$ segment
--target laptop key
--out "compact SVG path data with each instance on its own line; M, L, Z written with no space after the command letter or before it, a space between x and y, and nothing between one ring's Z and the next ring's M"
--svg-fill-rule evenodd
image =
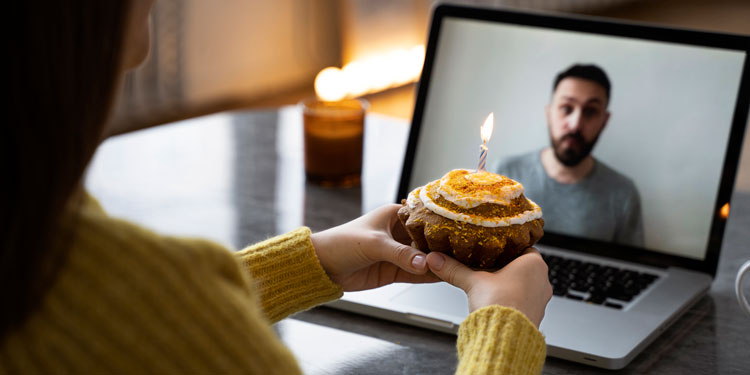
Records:
M623 294L621 295L612 296L608 297L619 301L627 302L630 302L633 298L633 296Z
M604 306L613 308L618 309L622 309L623 307L623 305L617 303L611 302L605 302Z
M594 304L601 304L605 302L606 301L606 297L601 295L590 295L589 298L586 299L586 303L587 302Z
M571 283L569 289L583 293L588 292L589 286L584 283L580 283L575 282Z

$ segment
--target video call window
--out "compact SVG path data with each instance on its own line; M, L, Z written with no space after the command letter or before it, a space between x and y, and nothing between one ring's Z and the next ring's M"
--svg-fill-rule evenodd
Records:
M518 180L525 185L526 196L543 206L546 231L633 246L694 259L704 258L745 56L742 52L705 47L468 20L448 19L443 23L436 51L409 187L414 189L454 168L476 169L480 142L480 127L489 112L495 112L495 130L488 144L488 169ZM574 183L559 182L543 161L550 156L575 168L578 157L584 161L587 147L594 161L593 173Z

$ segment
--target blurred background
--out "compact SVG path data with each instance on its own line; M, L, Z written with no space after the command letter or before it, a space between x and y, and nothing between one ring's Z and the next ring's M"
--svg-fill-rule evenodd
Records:
M314 80L320 71L331 66L356 71L368 66L408 66L406 70L390 78L387 71L381 76L370 74L358 93L371 101L373 112L410 120L415 98L415 81L421 66L431 10L438 2L600 16L667 26L750 35L750 0L465 0L447 1L425 0L234 0L211 1L193 0L157 0L153 10L153 38L151 54L145 64L128 75L113 121L117 134L225 110L245 108L266 108L297 103L300 99L314 95ZM738 190L750 191L750 137L746 134L737 185Z

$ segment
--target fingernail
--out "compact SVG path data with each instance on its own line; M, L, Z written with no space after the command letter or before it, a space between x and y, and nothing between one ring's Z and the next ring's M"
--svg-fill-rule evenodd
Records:
M433 255L433 260L430 265L430 268L434 270L435 271L440 271L445 263L445 259L443 255L436 252L434 257Z
M413 268L414 268L421 271L425 268L426 261L425 256L421 255L418 255L413 258L411 263Z

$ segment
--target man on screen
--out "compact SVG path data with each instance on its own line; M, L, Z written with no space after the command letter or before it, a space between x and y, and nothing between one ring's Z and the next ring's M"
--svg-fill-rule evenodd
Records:
M558 233L636 246L643 246L643 227L640 198L637 190L632 180L592 157L591 152L608 121L610 114L607 109L610 97L610 82L605 72L595 65L573 65L556 76L550 103L545 107L551 146L502 161L496 167L497 172L521 182L525 188L525 195L540 205L544 212L545 230Z

